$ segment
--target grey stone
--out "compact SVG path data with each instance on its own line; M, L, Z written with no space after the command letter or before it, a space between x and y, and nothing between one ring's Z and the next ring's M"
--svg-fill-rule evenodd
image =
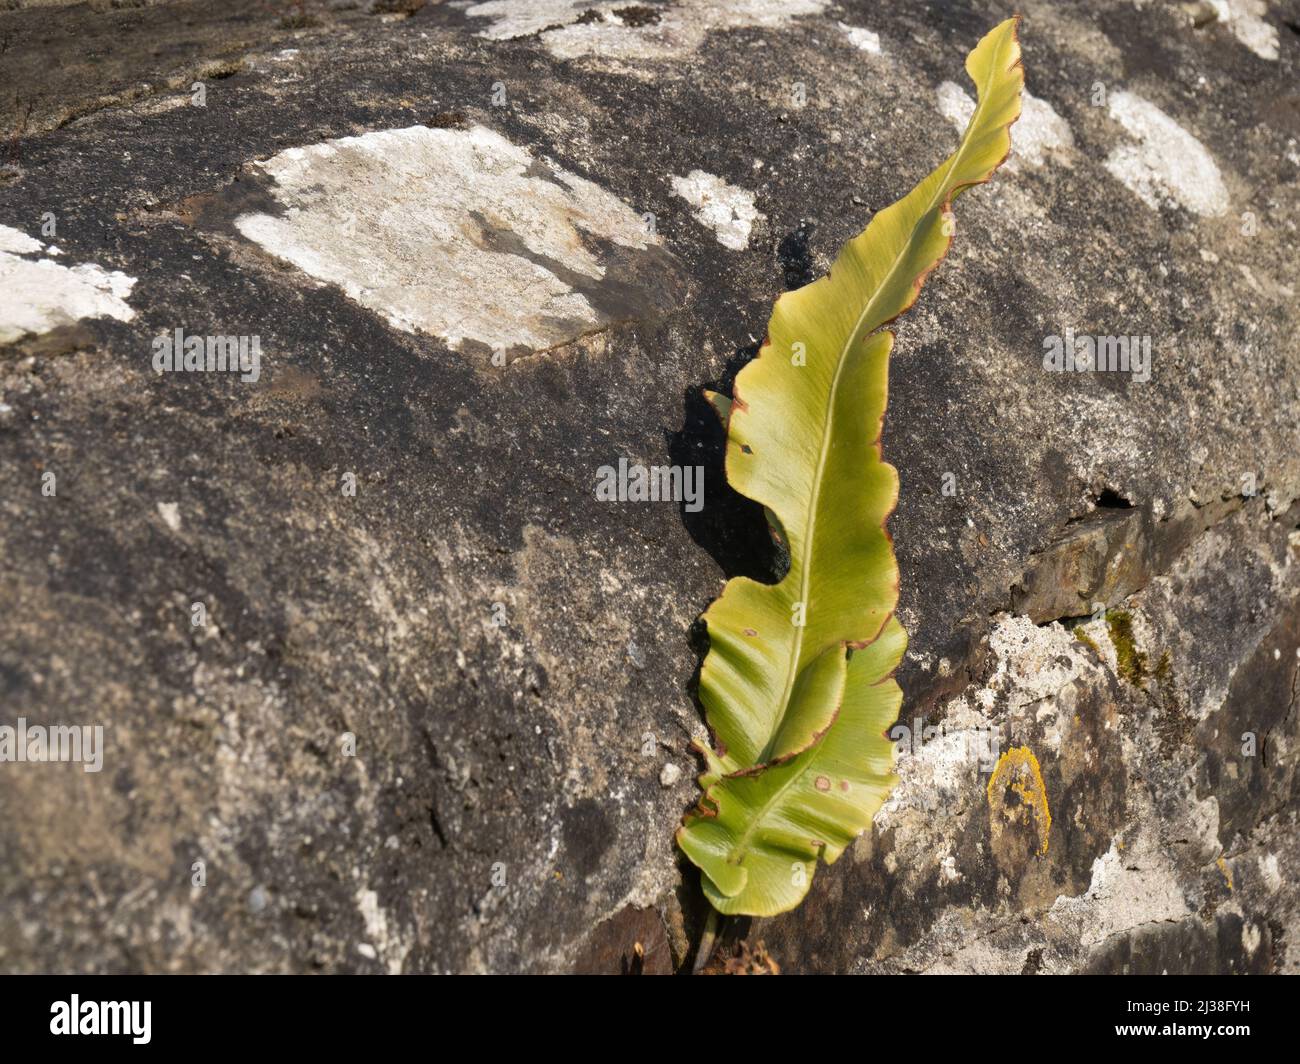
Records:
M7 971L478 971L663 970L683 964L703 921L697 880L672 843L688 799L642 750L646 732L676 750L706 735L692 685L703 649L695 621L730 575L770 579L779 566L760 511L723 484L719 430L699 388L724 386L753 354L781 287L825 272L837 248L950 150L964 55L991 23L983 6L673 1L621 16L625 3L519 4L508 17L432 3L399 20L312 4L313 24L287 25L267 5L236 0L239 33L199 2L0 11L0 128L16 131L0 173L0 222L43 245L18 257L132 277L131 318L76 318L0 347L0 683L6 720L104 726L104 767L0 764L0 893L0 969ZM1262 28L1116 0L1025 1L1024 62L1039 109L1011 134L1036 149L958 201L955 248L898 325L883 449L903 482L891 528L902 571L904 717L944 732L899 754L900 787L869 835L827 869L795 913L731 927L788 971L1297 971L1299 852L1296 811L1300 358L1293 270L1300 171L1296 0L1269 4ZM494 135L526 156L513 199L408 218L435 231L455 218L483 255L440 268L435 245L407 244L376 183L346 190L360 226L384 225L395 238L357 240L356 290L304 268L314 243L289 256L240 232L241 216L286 220L309 204L309 184L285 200L259 164L326 142L363 153L377 132L415 128ZM535 277L539 326L495 363L489 345L395 324L363 289L369 255L374 278L409 278L490 318L493 285ZM618 461L705 466L705 507L595 501L595 470ZM261 374L153 373L151 342L180 328L190 335L259 336ZM1065 333L1151 337L1151 375L1045 371L1044 342ZM696 170L755 209L746 237L672 191ZM1037 788L1025 754L1005 763L992 789L971 740L1032 752L1052 821L1008 796ZM654 238L635 247L626 219L650 216ZM1112 608L1112 625L1087 619L1095 598ZM252 906L255 889L294 904Z

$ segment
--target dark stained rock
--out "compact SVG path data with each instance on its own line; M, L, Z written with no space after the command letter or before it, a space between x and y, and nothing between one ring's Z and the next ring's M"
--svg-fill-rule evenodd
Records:
M675 968L673 955L661 915L654 907L640 909L629 906L598 926L587 940L573 970L577 974L672 975Z
M1275 959L1270 926L1248 926L1238 914L1224 912L1209 922L1194 917L1171 924L1142 925L1108 941L1084 969L1085 974L1163 975L1173 973L1210 975L1221 974L1271 974Z

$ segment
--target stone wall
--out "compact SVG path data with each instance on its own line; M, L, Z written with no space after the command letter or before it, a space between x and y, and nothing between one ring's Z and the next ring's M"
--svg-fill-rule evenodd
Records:
M700 931L699 885L671 838L696 792L689 740L705 735L692 687L703 649L695 621L729 576L775 573L761 513L721 479L721 437L699 388L726 384L757 348L775 295L825 272L837 248L951 150L971 100L961 61L1010 4L742 0L497 0L463 4L21 4L0 10L0 164L0 723L103 725L104 767L0 763L0 969L11 971L672 971ZM901 617L910 634L899 787L875 824L791 915L731 928L787 971L1295 971L1297 943L1297 667L1300 663L1300 346L1296 338L1300 6L1284 1L1020 3L1028 95L1007 168L959 201L957 244L898 328L883 449L903 482L891 528L902 570ZM596 501L596 471L619 462L704 466L704 505ZM256 339L258 359L232 371L155 372L156 340L184 336ZM1151 362L1124 372L1051 372L1043 358L1086 335L1146 338Z

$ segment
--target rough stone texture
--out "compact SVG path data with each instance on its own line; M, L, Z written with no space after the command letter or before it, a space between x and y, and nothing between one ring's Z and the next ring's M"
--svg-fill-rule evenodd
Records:
M671 839L695 792L688 740L704 733L691 682L702 650L693 622L729 574L772 575L762 516L721 482L720 437L698 388L726 382L754 352L776 292L825 271L836 249L950 149L963 55L1009 5L671 0L651 3L558 3L534 26L523 4L11 4L0 15L1 224L60 249L59 261L129 276L131 318L89 317L0 346L0 680L3 720L106 725L105 768L0 763L0 969L19 971L661 971L680 964L701 923L697 886ZM790 971L1294 971L1300 964L1297 672L1300 631L1300 348L1295 337L1300 7L1291 0L1218 20L1193 4L1023 2L1031 152L958 203L958 243L899 328L884 448L903 480L892 528L902 569L901 618L911 634L903 716L937 730L904 745L897 791L868 837L818 877L798 912L733 928ZM240 216L292 217L259 165L291 149L410 127L489 131L520 150L529 182L573 175L646 220L653 271L597 220L568 221L565 255L532 244L516 199L460 236L570 289L594 309L547 325L573 335L505 354L406 329L240 234ZM619 460L706 466L705 508L594 501L595 470ZM1076 333L1151 336L1151 376L1044 371L1044 339ZM152 372L153 338L186 334L260 337L262 375ZM493 299L492 270L444 271L403 243L366 239L377 277L417 276L477 308ZM754 200L747 245L726 247L672 183L697 171ZM357 184L357 224L401 226L367 183ZM973 752L991 733L1012 758L998 767ZM445 224L434 184L423 225Z

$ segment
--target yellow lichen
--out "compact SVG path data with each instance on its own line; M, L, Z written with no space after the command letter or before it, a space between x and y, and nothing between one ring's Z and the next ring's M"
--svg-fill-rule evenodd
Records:
M1221 856L1217 861L1217 865L1225 879L1228 890L1232 892L1234 888L1233 876L1225 858Z
M1017 810L1007 808L1006 791L1010 788L1020 799L1024 806L1032 810L1039 844L1038 849L1039 856L1047 854L1051 824L1051 816L1046 790L1038 761L1032 751L1026 745L1009 749L1000 758L988 782L987 796L994 825L1000 828L1002 821L1009 822L1018 818Z

